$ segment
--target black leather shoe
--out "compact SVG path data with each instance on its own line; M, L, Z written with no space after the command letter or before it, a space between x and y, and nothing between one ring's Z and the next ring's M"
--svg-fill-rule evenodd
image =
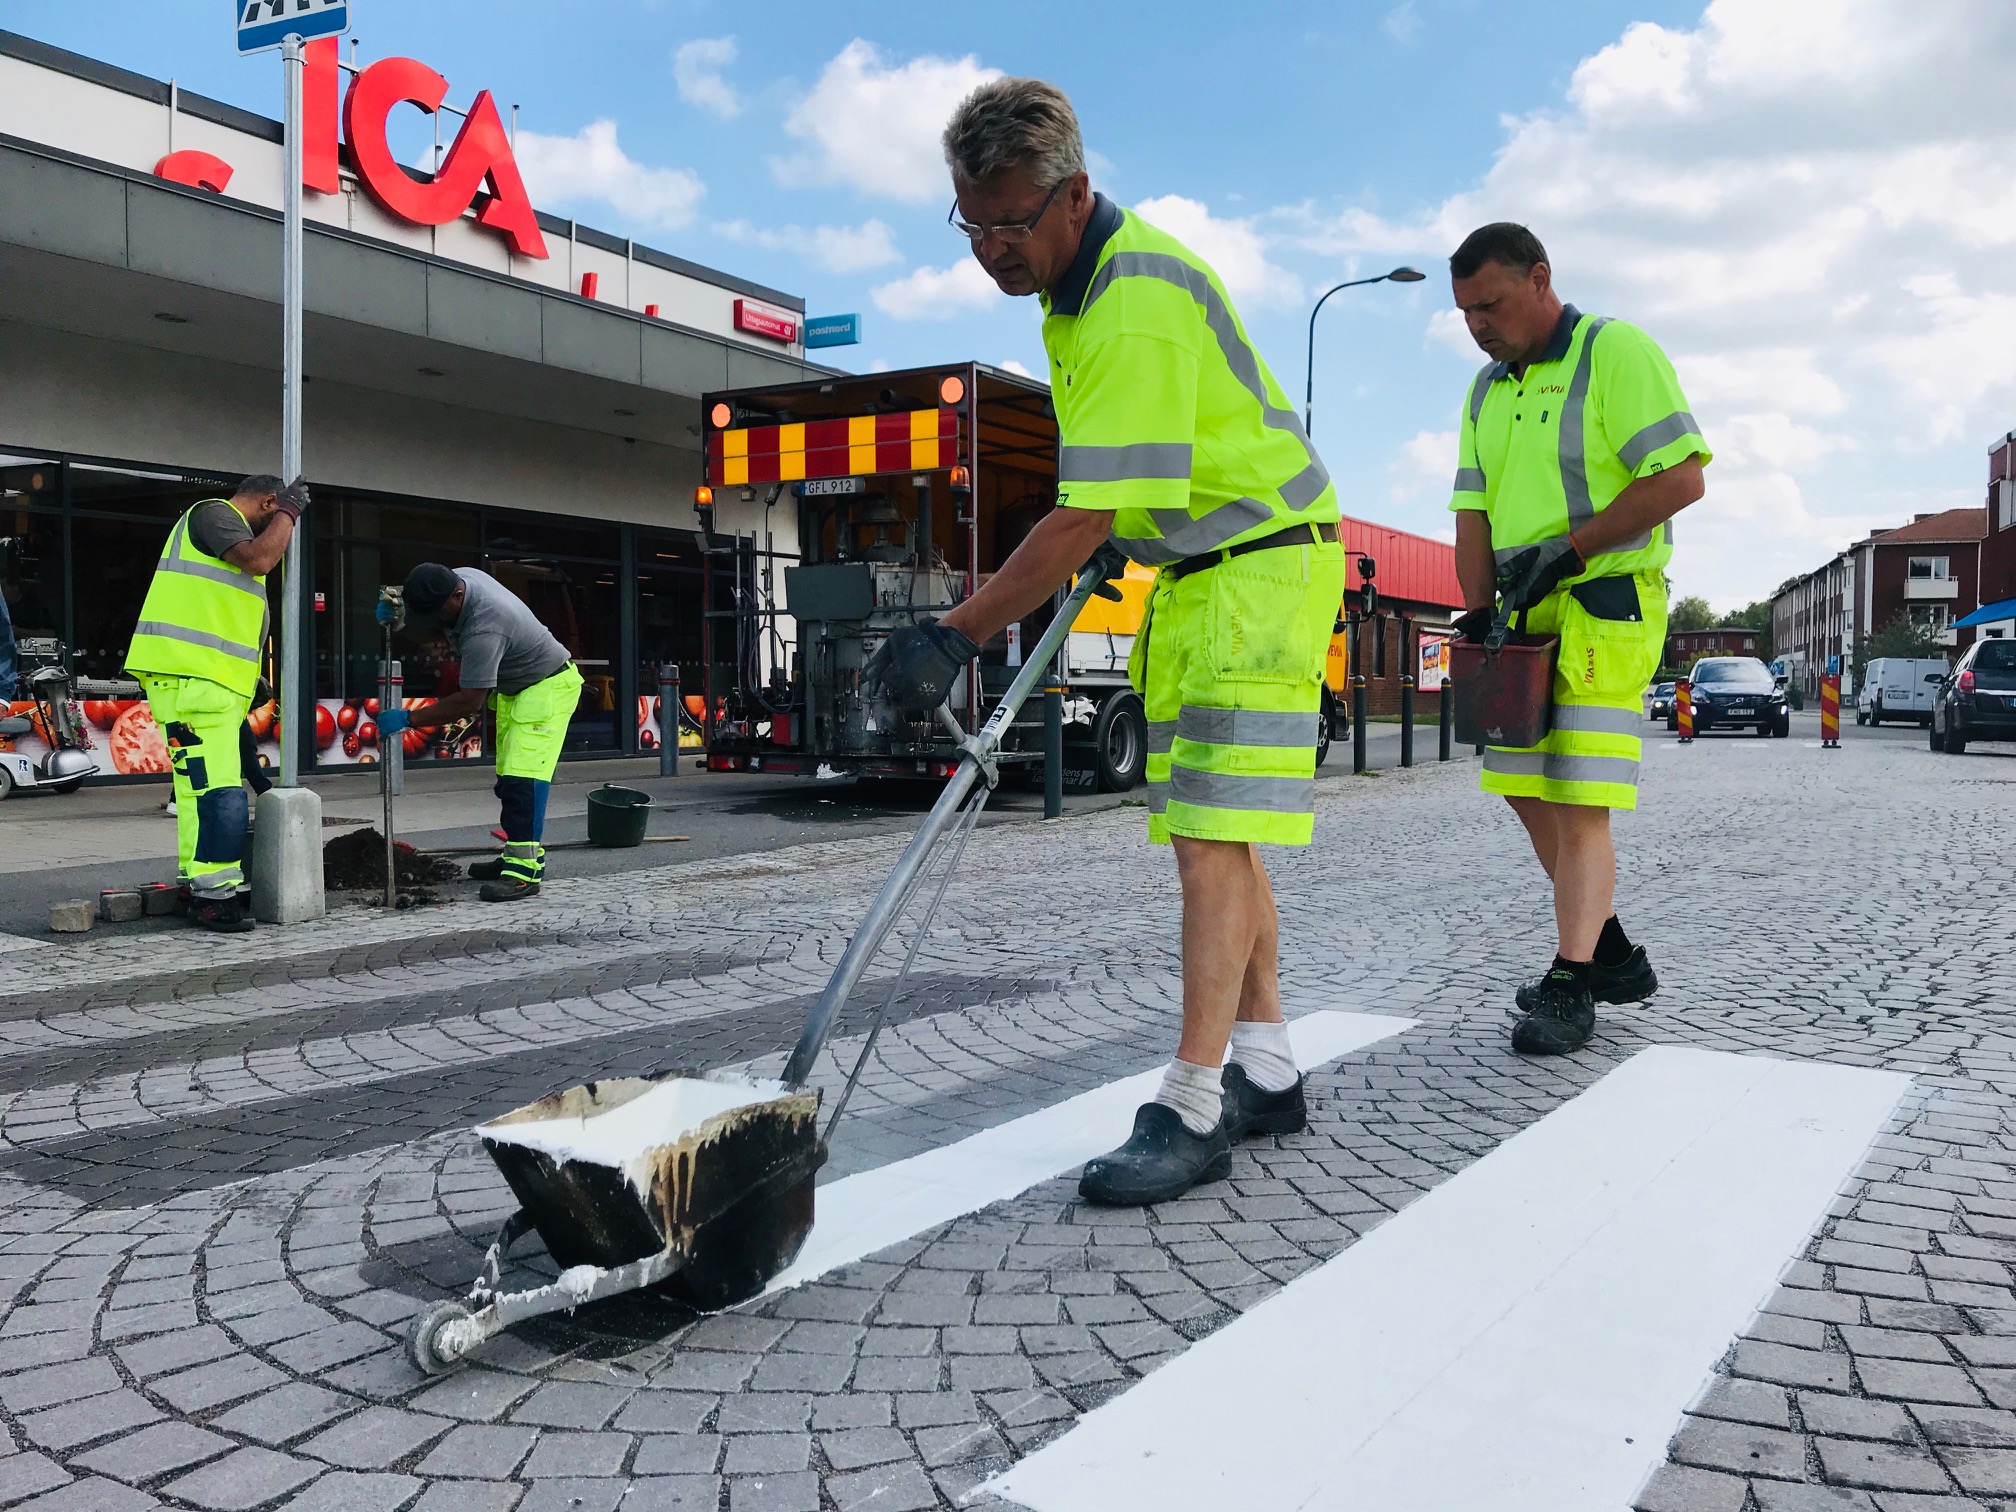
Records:
M1121 1147L1087 1163L1081 1176L1080 1195L1089 1201L1106 1205L1137 1206L1174 1200L1195 1185L1227 1177L1231 1167L1230 1144L1224 1119L1206 1136L1192 1135L1175 1109L1153 1101L1138 1108L1132 1135Z
M485 882L479 890L479 899L489 902L512 901L538 896L541 888L541 883L506 877Z
M499 857L471 863L467 869L467 875L470 879L485 882L499 880L503 875L503 859Z
M229 899L198 899L192 904L189 917L196 927L218 933L238 933L251 932L255 927L254 922L235 895Z
M1644 946L1636 945L1623 963L1613 966L1593 962L1588 979L1592 1002L1608 1004L1628 1004L1642 1001L1656 994L1659 983ZM1515 995L1515 1001L1522 1012L1531 1012L1541 982L1537 981L1520 987Z
M1595 1024L1594 1005L1588 985L1572 973L1555 968L1535 986L1527 1015L1514 1027L1510 1041L1515 1052L1530 1055L1557 1055L1571 1053L1583 1047L1592 1036Z
M1276 1092L1264 1091L1253 1083L1242 1065L1228 1060L1222 1071L1223 1118L1229 1140L1235 1142L1249 1134L1285 1135L1304 1131L1308 1122L1303 1078L1299 1074L1292 1087Z

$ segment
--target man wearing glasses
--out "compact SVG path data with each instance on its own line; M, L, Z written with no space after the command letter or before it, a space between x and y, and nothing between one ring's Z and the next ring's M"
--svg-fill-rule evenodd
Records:
M934 705L981 642L1051 598L1109 536L1131 559L1160 569L1128 668L1148 716L1150 840L1174 845L1182 893L1183 1032L1156 1100L1140 1109L1126 1144L1085 1166L1080 1192L1093 1202L1158 1203L1230 1172L1230 1144L1246 1132L1293 1133L1306 1125L1306 1103L1278 1000L1276 908L1257 844L1307 845L1313 826L1315 748L1324 657L1345 580L1336 494L1286 398L1250 343L1217 275L1184 245L1090 190L1076 116L1063 92L1039 80L1003 78L980 87L959 106L943 136L957 199L950 220L1004 293L1041 296L1050 383L1061 437L1057 504L993 577L946 616L893 634L878 659L885 689L914 708Z

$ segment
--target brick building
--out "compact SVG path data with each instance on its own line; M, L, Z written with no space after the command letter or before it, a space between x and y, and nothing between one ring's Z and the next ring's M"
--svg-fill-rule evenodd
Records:
M1736 625L1697 630L1669 632L1663 664L1668 669L1684 669L1703 656L1754 656L1758 654L1761 632L1752 627Z
M1979 604L1976 628L1982 636L2016 637L2016 432L2010 432L1991 448L1984 534L1980 549Z

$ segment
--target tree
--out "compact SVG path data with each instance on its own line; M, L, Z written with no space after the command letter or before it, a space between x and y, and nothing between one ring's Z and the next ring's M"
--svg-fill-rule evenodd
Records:
M1716 627L1718 620L1708 601L1701 596L1689 596L1679 600L1672 605L1669 614L1668 627L1670 632L1698 631Z
M1859 639L1854 648L1852 670L1858 686L1869 661L1880 658L1910 658L1915 659L1944 658L1947 653L1931 628L1912 619L1906 610L1901 612L1873 635Z
M1768 662L1774 658L1773 625L1773 603L1769 599L1756 601L1724 618L1724 624L1743 626L1758 632L1758 657Z

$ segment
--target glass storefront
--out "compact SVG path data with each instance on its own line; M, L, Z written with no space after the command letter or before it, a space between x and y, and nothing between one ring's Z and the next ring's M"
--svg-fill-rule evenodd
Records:
M421 561L483 568L520 596L574 656L585 685L565 746L572 756L633 754L651 749L657 661L678 660L699 671L704 561L698 534L315 486L304 547L312 597L303 612L311 631L309 667L318 710L314 762L320 768L372 761L382 635L374 614L381 584L397 584ZM127 644L168 529L191 502L229 492L235 478L89 459L0 452L0 586L20 634L53 634L70 644L75 672L87 677L120 678ZM406 633L395 640L409 700L431 700L458 688L458 667L447 641ZM408 749L409 761L452 760L490 755L490 732L484 727L455 742ZM274 624L280 621L276 574Z

